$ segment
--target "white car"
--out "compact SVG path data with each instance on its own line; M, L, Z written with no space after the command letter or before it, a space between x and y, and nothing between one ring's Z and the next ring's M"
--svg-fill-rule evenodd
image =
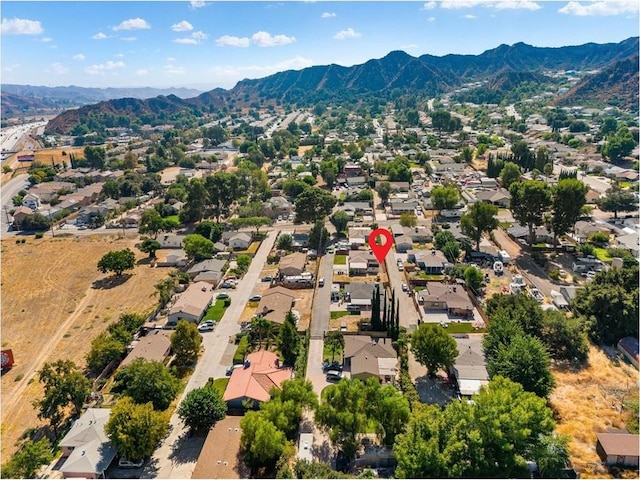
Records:
M144 460L135 461L127 459L128 458L120 458L118 462L118 466L122 468L137 468L141 467L144 463Z

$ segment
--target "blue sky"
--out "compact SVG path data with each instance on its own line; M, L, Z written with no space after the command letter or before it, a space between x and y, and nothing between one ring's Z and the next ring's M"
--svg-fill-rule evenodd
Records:
M212 2L200 1L173 1L59 2L1 1L1 82L50 86L71 85L100 87L151 86L155 87L188 86L205 90L217 87L230 88L243 78L260 78L279 71L333 63L348 66L382 57L391 51L401 49L412 55L478 54L504 43L511 44L521 41L532 45L553 47L591 42L616 42L639 34L638 0L570 1L503 0L499 1L458 0L429 2L324 2L320 1L294 2Z

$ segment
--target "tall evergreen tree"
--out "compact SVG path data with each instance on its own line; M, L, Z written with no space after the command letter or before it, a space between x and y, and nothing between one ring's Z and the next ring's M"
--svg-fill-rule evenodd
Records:
M388 316L387 293L385 290L383 305L383 315L382 324L387 326L388 322Z
M377 284L372 293L372 308L371 323L373 330L378 330L381 328L380 311L380 301L379 303L380 296L379 287Z

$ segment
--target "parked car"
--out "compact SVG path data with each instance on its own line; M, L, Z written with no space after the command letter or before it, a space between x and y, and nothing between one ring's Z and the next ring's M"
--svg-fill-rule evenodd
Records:
M227 289L235 289L236 287L233 283L229 282L223 282L220 286L220 288Z
M270 282L274 279L273 278L272 276L266 276L261 279L263 283L264 282Z
M254 302L260 301L261 299L261 295L252 295L249 299L249 301Z
M325 279L324 277L320 277L319 281L318 283L319 287L323 287L325 283Z
M336 381L340 381L344 376L343 372L336 370L329 370L326 374L326 380L331 382Z
M244 364L237 364L231 366L226 369L226 376L231 376L234 370L238 368L243 368L244 366Z
M120 458L118 462L118 466L122 468L140 468L144 464L144 460L135 461L122 457L124 458Z
M230 298L229 294L225 293L220 293L215 297L218 299L225 299Z
M207 321L202 323L198 326L198 330L201 332L212 331L215 329L216 323L213 321Z
M406 283L402 283L402 288L403 292L409 292L409 288L407 284Z

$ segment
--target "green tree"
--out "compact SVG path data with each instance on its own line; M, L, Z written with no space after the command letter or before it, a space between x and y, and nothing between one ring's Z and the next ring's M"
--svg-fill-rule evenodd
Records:
M104 148L97 146L88 146L84 148L84 156L86 160L90 167L95 168L100 170L104 169L105 165L106 152Z
M575 179L564 179L559 181L552 191L552 217L551 224L554 236L554 249L557 243L557 237L564 235L573 229L576 222L580 217L582 208L586 203L586 194L589 189L583 182Z
M330 217L330 221L335 228L338 233L344 232L346 229L349 221L349 217L346 212L342 211L343 210L338 210Z
M1 469L3 478L37 478L36 475L42 465L48 464L54 459L51 444L48 438L44 437L37 441L27 441L20 449Z
M271 225L272 221L273 220L268 217L257 216L259 217L242 217L230 219L228 223L233 226L233 228L251 227L256 228L256 234L258 234L259 230L262 226Z
M135 253L128 248L124 249L124 250L108 252L98 261L98 270L105 273L112 271L118 276L121 276L125 270L132 270L135 265Z
M427 367L428 372L431 377L435 377L438 370L442 368L447 369L452 366L458 354L457 344L453 338L438 324L426 323L422 323L416 331L412 334L411 341L411 350L418 362Z
M309 233L309 246L320 251L321 251L329 240L330 239L330 235L328 231L325 227L323 221L317 220L314 225L311 229Z
M455 236L448 230L442 230L434 235L434 244L437 250L442 250L445 245L451 242L456 242Z
M458 190L453 186L437 186L432 189L431 196L431 201L435 209L439 211L446 209L453 209L458 204L459 198Z
M285 316L284 322L280 329L278 337L278 347L283 357L284 364L290 366L294 366L300 350L300 335L298 334L295 315L290 310Z
M460 225L462 233L468 237L476 243L476 250L479 251L479 246L483 233L489 233L498 227L499 223L496 216L498 212L498 207L490 203L478 201L473 204L468 212L461 216Z
M227 410L227 405L223 400L220 392L212 385L206 385L206 386L189 391L178 407L178 415L191 430L196 433L206 433L220 420L225 418Z
M492 358L496 357L500 349L507 346L518 336L524 335L523 329L516 318L512 317L503 311L500 311L490 317L490 321L486 333L483 338L483 349L487 358Z
M202 337L194 323L184 320L180 320L171 336L171 346L175 356L175 363L178 365L190 365L195 363L199 354L202 342Z
M555 386L555 381L550 370L550 356L544 344L537 338L527 335L516 335L508 345L504 345L499 348L495 356L488 358L487 370L492 377L499 375L521 384L525 391L530 391L541 397L547 397Z
M200 221L204 217L206 208L209 203L209 195L202 179L196 178L192 178L187 187L187 196L185 204L179 214L180 222L185 223L192 223Z
M297 196L295 201L296 215L296 221L306 223L314 223L330 214L337 201L335 197L330 193L317 187L310 187Z
M150 209L144 211L141 216L139 223L139 233L144 234L149 234L155 239L158 233L163 230L164 225L164 221L159 212L154 209Z
M470 288L475 292L479 292L482 285L483 280L483 276L482 271L475 267L471 266L465 269L464 274L466 285Z
M521 173L520 168L518 165L512 162L506 162L500 172L500 178L502 186L507 189L515 182L517 182L520 178Z
M140 251L145 252L143 253L148 253L150 258L156 258L156 251L161 248L161 244L156 240L147 238L142 241L139 247Z
M341 351L344 347L344 337L341 331L330 331L325 335L324 342L325 346L329 347L331 351L332 355L332 363L335 359L335 353L340 350Z
M86 356L87 366L92 373L99 374L113 361L121 359L126 351L126 345L106 332L103 332L91 341L91 349Z
M303 378L296 378L282 383L281 388L272 387L271 394L271 399L267 402L262 403L260 407L260 413L275 426L279 430L283 432L288 440L296 440L303 409L312 410L316 409L318 405L318 400L311 383Z
M401 226L406 227L415 227L417 224L417 216L412 213L409 212L401 214L399 222Z
M303 181L295 179L289 179L282 183L282 190L289 198L295 199L310 186Z
M589 346L588 340L582 324L578 318L572 317L568 317L565 313L555 310L544 310L543 327L540 336L547 347L551 356L555 360L561 360L583 363L588 360Z
M543 318L543 310L534 298L528 295L522 293L517 295L507 295L495 294L487 301L485 310L492 324L494 316L499 313L506 315L510 318L514 319L526 334L535 336L538 335L542 328Z
M250 411L241 419L240 424L242 432L240 443L240 449L243 455L245 464L255 472L261 468L266 468L274 471L276 463L289 447L291 449L291 443L287 441L284 432L278 430L274 424L268 420L260 412Z
M199 261L212 258L214 253L214 243L211 241L198 234L189 234L183 239L184 250L188 258L197 261Z
M458 241L450 241L443 246L441 250L449 261L453 263L456 263L460 254L460 247Z
M410 417L410 409L408 400L398 389L391 385L386 385L382 386L377 379L371 378L365 384L365 394L367 398L367 415L369 419L377 424L377 434L380 440L383 445L393 445L396 436L404 432L407 423Z
M338 166L336 162L332 160L325 160L320 163L320 174L327 185L328 189L333 189L335 182L336 177L338 173Z
M133 460L139 460L150 456L168 432L168 413L154 410L152 403L136 403L129 397L125 396L116 403L111 410L111 414L105 426L105 432L120 456Z
M544 181L530 180L531 181L516 182L511 185L509 189L511 196L510 208L515 219L523 225L527 226L529 231L528 236L529 245L535 243L535 227L543 224L544 215L547 210L552 204L552 198L550 189Z
M293 238L290 234L284 233L279 236L277 242L277 246L279 249L286 250L291 250L293 246Z
M228 215L230 205L241 196L241 191L238 176L234 173L220 171L210 176L206 177L204 184L210 201L213 206L214 213L218 222L222 215Z
M606 195L598 200L599 207L602 211L614 213L614 217L616 219L619 212L623 212L636 211L638 207L638 201L631 191L623 190L618 184L614 184L606 191Z
M391 191L391 186L389 182L388 181L385 181L381 182L377 182L376 185L376 190L383 204L384 205L387 201L390 195Z
M222 238L222 234L223 230L221 224L217 222L207 221L202 221L195 226L194 233L201 235L205 238L214 242L218 242Z
M363 383L357 379L348 380L344 379L336 384L326 387L322 393L322 401L316 412L315 418L317 423L324 428L329 430L329 437L333 444L339 448L347 459L352 460L355 456L358 446L357 436L362 433L367 433L368 422L367 407L367 398Z
M145 359L139 358L119 370L115 377L116 388L123 391L128 396L138 403L152 402L153 406L156 410L163 410L167 409L178 393L180 388L180 381L172 376L168 368L160 362L154 361L146 361Z

